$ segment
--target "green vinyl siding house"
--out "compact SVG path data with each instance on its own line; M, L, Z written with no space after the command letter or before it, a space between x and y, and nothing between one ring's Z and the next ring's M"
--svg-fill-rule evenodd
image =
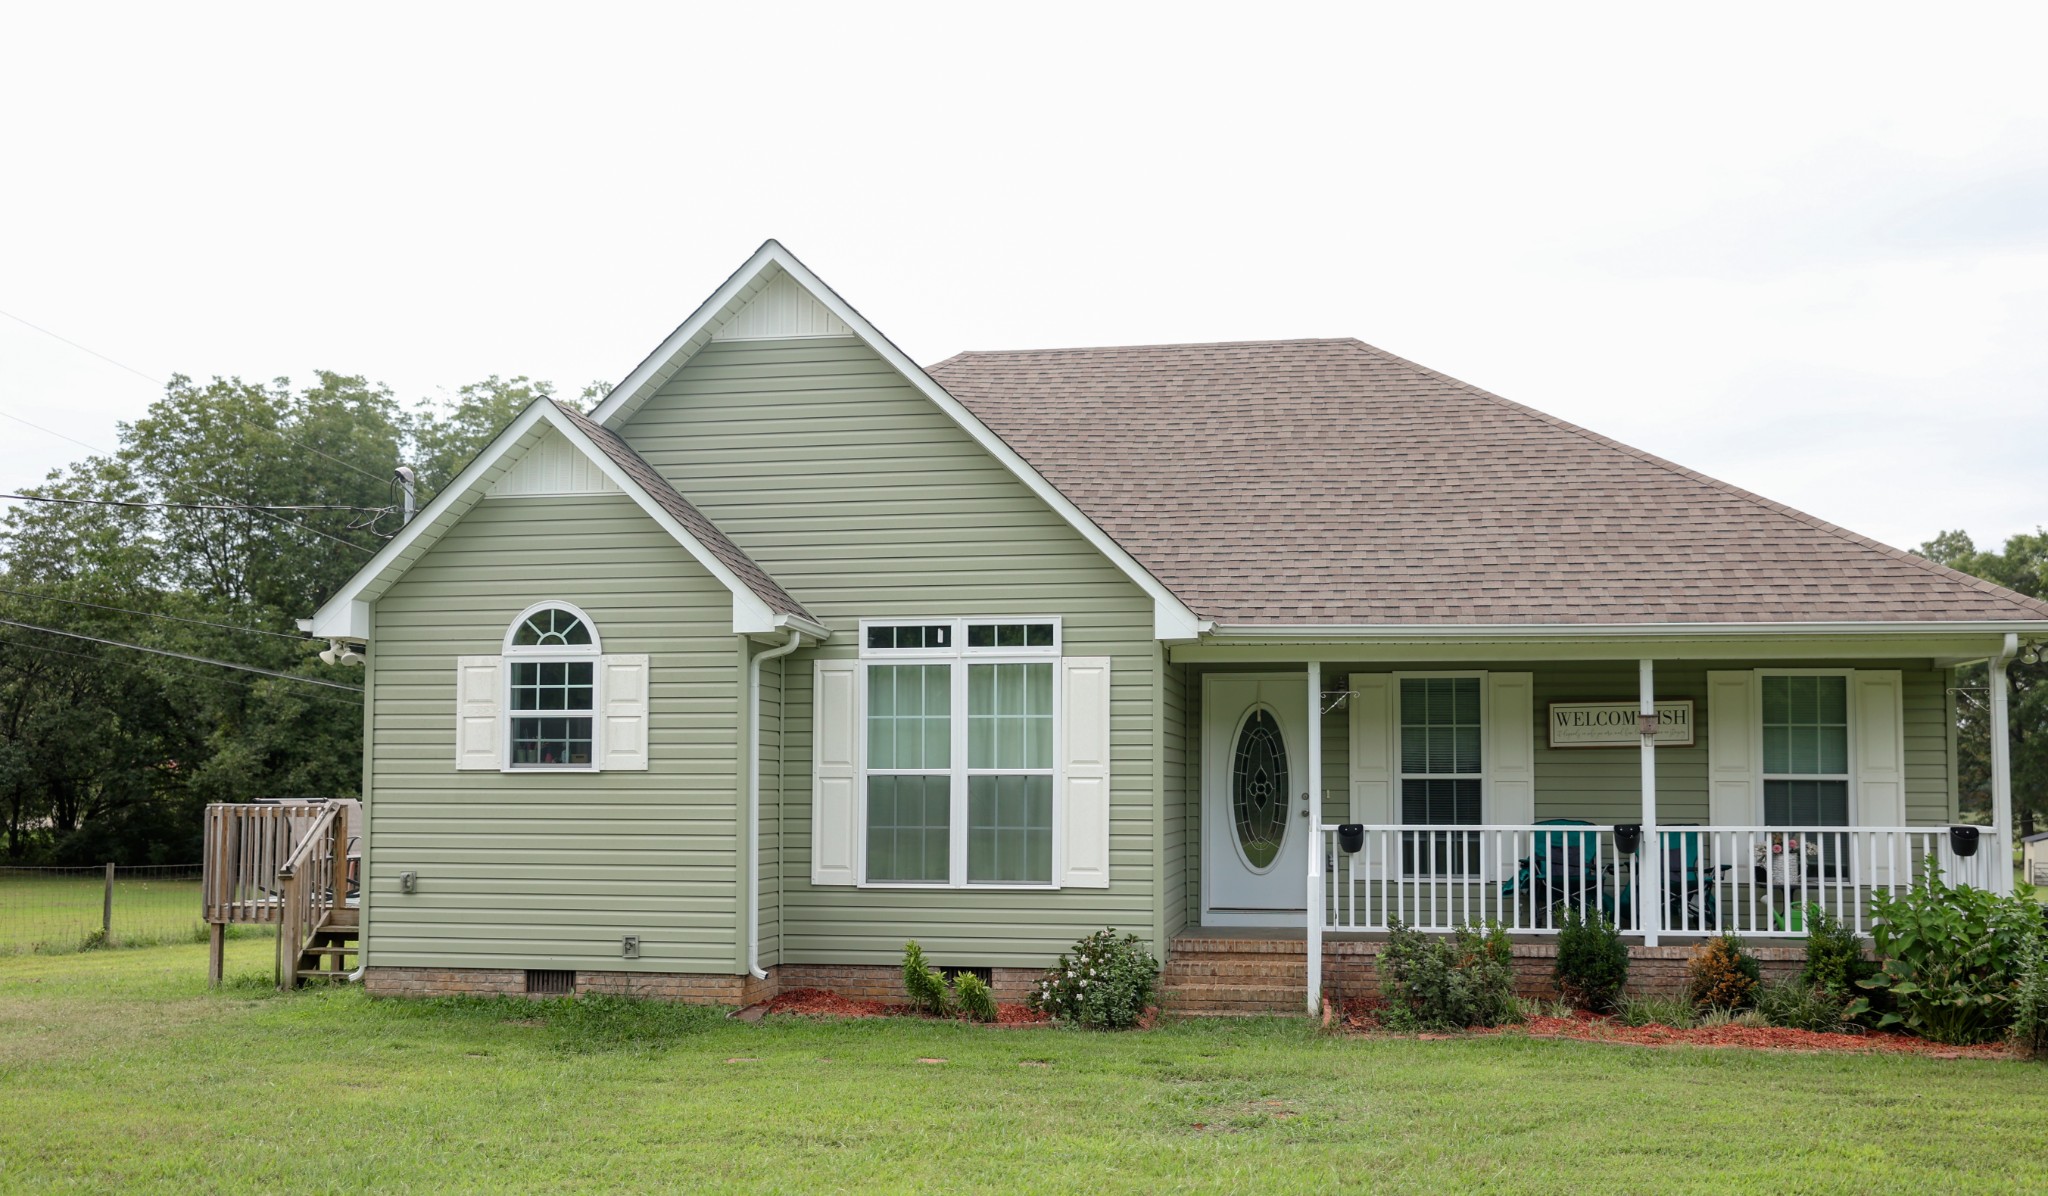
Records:
M1994 724L2004 727L2003 661L2048 633L2048 606L1915 558L1346 339L961 355L920 369L780 245L767 243L587 416L543 399L520 415L312 620L315 635L359 646L368 662L360 958L372 992L616 991L736 1005L802 984L885 994L908 938L946 967L987 967L1008 995L1084 933L1111 926L1149 939L1194 1008L1293 1008L1368 971L1373 943L1394 918L1432 930L1497 918L1539 952L1560 907L1600 908L1651 954L1723 929L1796 945L1805 901L1867 919L1870 895L1935 867L1983 886L2009 886L2009 775L1994 755L1995 822L1971 845L1956 822L1953 669L1992 660ZM1272 949L1268 976L1196 966L1234 943Z

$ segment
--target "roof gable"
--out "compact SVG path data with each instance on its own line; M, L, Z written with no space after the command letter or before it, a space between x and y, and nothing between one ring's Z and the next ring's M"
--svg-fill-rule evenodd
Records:
M583 486L579 492L620 492L633 500L733 594L733 631L744 635L792 627L823 634L802 607L615 435L576 412L545 398L528 405L472 462L315 613L309 630L317 637L367 639L369 605L417 561L478 502L503 485L505 494L569 493L562 485ZM522 467L537 451L545 456L539 469ZM543 475L569 480L551 487Z
M1349 339L960 354L930 372L1206 618L1233 626L1570 625L1947 622L2048 619L2048 605L1940 566Z
M788 327L790 321L804 321L803 327L826 328L819 313L839 322L972 437L981 446L1154 600L1155 635L1163 639L1195 639L1201 624L1187 604L1061 490L876 329L779 243L769 240L736 271L590 414L593 422L617 430L694 355L738 318L744 335L762 335L752 328ZM830 335L813 331L794 335Z

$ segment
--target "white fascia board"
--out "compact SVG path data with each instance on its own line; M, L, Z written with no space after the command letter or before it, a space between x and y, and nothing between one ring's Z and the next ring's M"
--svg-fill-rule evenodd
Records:
M774 240L768 241L649 356L591 414L592 419L609 427L613 418L629 413L644 396L640 394L666 366L671 374L682 365L671 360L701 337L706 339L729 305L748 294L763 273L773 267L789 274L919 391L927 397L1153 599L1156 640L1191 640L1201 634L1201 621L1184 603L1017 453L792 254Z
M743 634L776 630L776 614L701 543L649 496L643 487L593 444L549 399L538 399L508 425L472 462L315 613L311 622L313 636L367 640L369 633L369 605L376 595L369 593L414 546L430 535L437 538L445 523L479 497L490 482L510 464L505 459L543 422L553 427L588 457L694 558L733 593L733 631Z
M1385 640L1426 639L1504 639L1643 638L1668 639L1811 635L2002 635L2010 633L2048 637L2048 620L2027 622L1953 621L1784 622L1576 624L1216 625L1212 631L1213 638L1239 640L1294 640L1323 638Z

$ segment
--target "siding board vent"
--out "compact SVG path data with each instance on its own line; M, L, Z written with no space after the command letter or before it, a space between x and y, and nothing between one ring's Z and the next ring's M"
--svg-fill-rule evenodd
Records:
M576 972L572 970L528 969L525 974L525 991L528 995L559 996L574 995L576 987Z
M851 329L790 275L780 272L712 333L712 341L724 341L836 336L842 337L855 335Z

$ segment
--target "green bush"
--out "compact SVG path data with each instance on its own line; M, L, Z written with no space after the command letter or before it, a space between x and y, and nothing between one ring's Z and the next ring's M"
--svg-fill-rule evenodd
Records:
M973 1021L991 1023L997 1020L997 1007L990 985L972 972L962 972L957 977L955 987L959 1010Z
M2017 956L2017 977L2014 990L2012 1036L2017 1047L2037 1057L2048 1056L2048 928L2037 924L2022 944Z
M1377 961L1381 992L1388 1002L1384 1023L1398 1030L1449 1031L1499 1025L1519 1020L1520 1014L1514 991L1511 949L1505 931L1496 926L1484 934L1470 927L1459 927L1448 935L1425 935L1394 919Z
M928 964L920 945L913 940L906 943L903 960L904 985L913 1006L927 1013L943 1016L949 1014L952 995L942 975Z
M2035 903L1966 886L1950 886L1933 870L1900 895L1880 890L1873 896L1873 943L1882 961L1879 972L1857 984L1868 994L1848 1006L1852 1016L1878 1015L1878 1026L1898 1026L1939 1043L1965 1044L1989 1041L2001 1036L2015 1021L2022 957L2031 939L2040 934L2041 916ZM1882 1012L1876 1002L1888 998L1894 1008Z
M1818 903L1809 903L1803 911L1808 935L1806 944L1807 958L1799 979L1808 987L1839 995L1844 1005L1857 994L1859 982L1875 974L1878 966L1865 957L1863 938Z
M1848 995L1812 982L1803 977L1759 984L1754 991L1755 1009L1769 1025L1820 1032L1840 1032L1853 1027L1846 1015Z
M1628 950L1617 931L1601 912L1595 910L1588 920L1576 909L1568 909L1559 932L1554 978L1561 994L1576 1007L1596 1013L1610 1012L1626 984L1628 969Z
M1103 930L1083 938L1047 972L1029 998L1030 1006L1064 1024L1101 1029L1126 1029L1136 1024L1153 1001L1160 967L1143 942L1132 934L1117 938L1113 930Z
M1688 986L1687 995L1695 1008L1704 1012L1712 1009L1739 1010L1752 1004L1761 973L1760 964L1744 947L1739 938L1731 935L1720 935L1702 942L1692 953L1687 964Z
M1616 1013L1623 1023L1632 1027L1660 1025L1676 1028L1689 1028L1695 1023L1694 1008L1687 999L1664 995L1648 995L1638 996L1625 994L1616 1002Z

